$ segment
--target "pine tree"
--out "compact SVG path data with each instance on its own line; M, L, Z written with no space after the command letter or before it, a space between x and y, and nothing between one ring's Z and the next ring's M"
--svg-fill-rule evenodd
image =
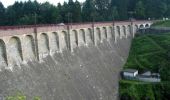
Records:
M85 21L89 22L94 20L97 16L95 15L97 15L96 12L97 14L95 7L94 1L92 0L86 0L84 4L83 3L82 13L82 17L83 21Z
M4 19L5 17L5 9L4 5L0 2L0 25L4 25L5 23Z
M145 17L145 9L142 1L138 1L135 8L135 14L136 18L140 19L144 19Z

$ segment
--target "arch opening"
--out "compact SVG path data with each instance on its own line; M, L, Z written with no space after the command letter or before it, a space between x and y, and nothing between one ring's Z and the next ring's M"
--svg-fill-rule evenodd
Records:
M42 33L40 36L40 42L39 40L40 46L39 44L40 48L40 52L43 53L48 53L49 51L49 38L47 34L46 33Z
M146 23L145 28L149 28L149 24L147 24Z
M78 44L81 45L85 43L86 43L85 38L85 33L84 29L80 29L79 32L79 38L78 36L79 40L78 38L79 42Z
M78 34L76 30L74 30L71 32L70 39L71 43L71 47L74 48L77 46L78 46Z
M125 37L127 33L126 32L126 26L123 26L123 31Z
M131 25L128 25L128 34L130 35L132 33L131 29Z
M87 43L91 43L93 40L93 34L91 29L89 27L87 30L86 37L86 41Z
M25 40L25 46L24 44L25 50L26 59L30 59L35 57L35 48L33 36L29 35L26 36L24 42Z
M138 27L141 29L145 28L144 27L144 25L142 24Z
M60 37L61 35L60 40L60 48L63 49L67 49L68 47L68 36L66 31L62 31Z
M135 30L134 28L135 34L138 30L138 25L135 25Z
M11 37L9 41L9 50L8 48L9 52L8 50L9 54L10 57L9 58L11 63L17 63L22 61L23 60L22 53L21 42L19 38L17 37Z
M3 40L0 39L0 64L5 65L9 64L7 63L7 59L6 46Z
M100 41L101 39L101 35L100 28L96 28L96 37L97 41Z
M120 37L120 33L121 35L120 30L120 26L116 26L116 30L118 34L119 38Z
M59 37L57 32L53 32L52 35L52 40L51 38L52 44L51 42L52 47L54 50L58 50L59 48Z
M103 34L102 32L103 36L102 34L103 39L107 39L107 31L106 27L103 27Z
M110 38L114 37L114 35L112 27L109 27L108 30L108 38Z

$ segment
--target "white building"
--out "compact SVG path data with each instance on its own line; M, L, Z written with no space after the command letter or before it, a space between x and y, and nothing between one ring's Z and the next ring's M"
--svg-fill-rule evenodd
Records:
M123 72L123 76L126 77L136 77L137 74L138 76L138 70L132 69L126 69L121 72Z

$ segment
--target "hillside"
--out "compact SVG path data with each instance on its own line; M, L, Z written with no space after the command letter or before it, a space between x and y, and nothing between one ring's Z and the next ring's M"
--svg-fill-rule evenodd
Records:
M170 27L170 20L165 20L167 21L159 21L153 24L152 26L161 27Z
M140 70L140 72L147 70L151 70L153 72L159 72L161 75L162 82L157 84L148 83L138 82L129 81L121 80L120 83L120 95L123 97L122 100L149 100L169 100L170 90L170 86L168 85L170 81L170 56L170 33L166 33L162 34L152 34L142 35L138 36L133 39L132 45L129 56L127 62L124 67L125 68L132 68Z

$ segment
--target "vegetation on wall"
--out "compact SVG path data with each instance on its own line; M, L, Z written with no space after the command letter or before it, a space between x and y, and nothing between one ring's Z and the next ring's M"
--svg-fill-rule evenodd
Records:
M6 9L0 1L0 25L17 25L30 24L34 24L36 18L36 23L39 24L50 24L74 22L82 22L103 21L123 20L127 20L132 17L136 19L157 19L165 17L170 17L170 1L166 0L86 0L85 2L81 3L77 0L69 0L68 2L64 2L63 4L58 3L58 5L57 6L49 3L49 2L42 3L38 3L36 0L34 1L29 0L25 2L20 2L16 1L13 5L9 5Z
M19 91L17 92L13 95L5 97L5 100L28 100L27 96L26 96L21 92ZM32 100L41 100L41 98L37 96L35 97L33 97Z

